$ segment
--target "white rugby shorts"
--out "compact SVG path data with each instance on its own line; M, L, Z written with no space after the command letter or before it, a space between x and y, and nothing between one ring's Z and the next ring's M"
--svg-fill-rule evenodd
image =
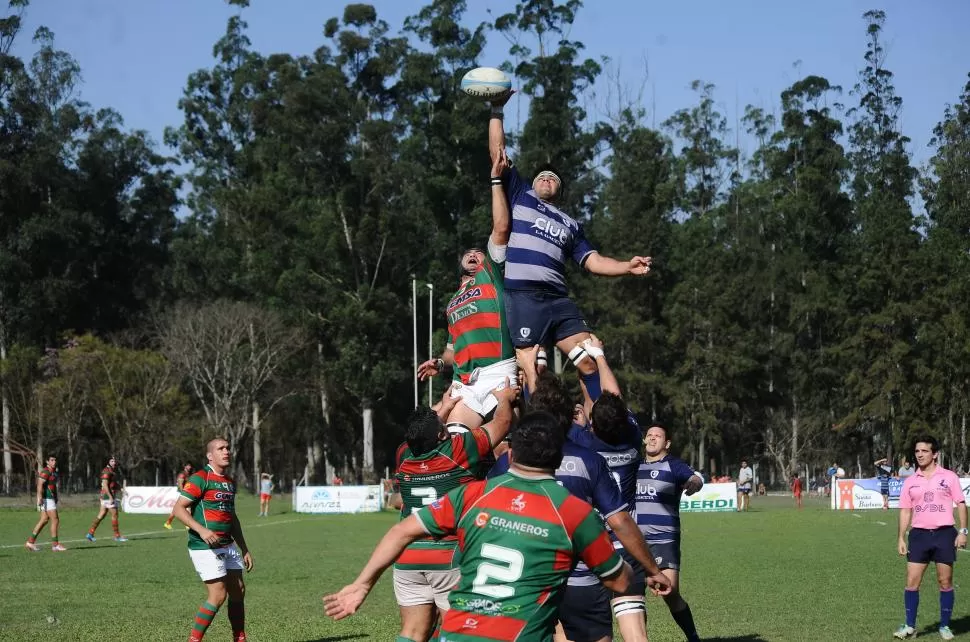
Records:
M204 582L221 578L226 576L228 571L238 570L242 571L244 567L241 553L236 545L233 544L227 547L199 550L189 549L189 554L196 571Z
M57 505L56 500L52 499L42 499L40 506L40 511L57 511Z
M465 384L458 381L453 381L451 398L460 398L467 407L484 418L496 408L497 400L490 393L504 383L507 378L512 386L517 386L517 369L515 357L478 369L472 373L472 377L469 383Z
M400 607L416 606L434 603L440 610L445 611L449 608L448 595L452 589L456 587L460 578L460 569L433 571L403 570L395 568L393 572L393 580L395 596Z
M113 499L108 500L101 500L102 507L110 509L113 508L117 508L117 500Z

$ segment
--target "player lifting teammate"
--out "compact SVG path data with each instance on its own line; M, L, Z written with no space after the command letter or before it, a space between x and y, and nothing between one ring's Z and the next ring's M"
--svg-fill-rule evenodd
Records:
M582 225L554 206L561 188L561 178L554 168L545 165L528 185L513 166L500 176L493 174L491 182L503 184L511 215L511 233L509 237L505 275L507 321L519 361L526 359L525 349L552 341L577 367L585 385L592 395L598 395L598 380L595 361L583 347L590 335L589 330L578 308L568 296L565 273L566 261L570 258L591 273L605 276L646 275L650 270L651 258L636 256L627 261L620 261L601 255L585 237ZM489 153L493 164L505 155L505 139L503 123L503 108L511 94L493 101L488 130Z
M207 466L190 477L184 486L173 510L174 516L189 528L188 539L189 554L195 568L207 590L207 597L197 612L188 642L199 642L228 595L228 614L235 642L246 641L245 622L243 567L250 572L253 567L253 560L246 544L234 505L236 484L227 474L231 460L228 440L217 438L209 441L206 447Z
M422 363L417 370L421 381L439 373L446 363L454 365L454 382L451 389L454 396L462 400L446 419L454 432L480 426L494 409L495 399L489 393L505 380L516 381L515 352L511 344L504 304L504 281L503 272L510 229L510 217L502 186L492 185L492 230L487 245L487 253L475 247L465 251L460 261L461 277L459 289L451 298L447 308L449 345L442 357ZM499 155L493 163L493 174L501 174L508 165L504 155Z
M38 473L36 489L36 502L41 515L25 545L28 550L37 552L41 549L35 543L38 536L44 526L50 523L52 546L52 551L59 552L68 550L59 543L58 529L59 525L59 517L57 507L58 494L57 485L59 474L57 467L57 458L49 455L45 467Z
M506 437L513 417L513 406L517 392L506 380L501 387L489 393L495 398L494 419L483 427L450 435L442 419L449 416L459 399L446 392L437 412L429 407L417 407L409 419L406 434L407 444L395 477L398 482L402 499L401 520L405 519L422 507L434 503L455 488L482 476L479 466L491 455L493 447ZM435 540L429 537L410 544L396 562L393 573L395 595L400 608L402 624L399 641L425 642L430 635L437 615L436 608L443 613L448 610L448 594L458 582L459 576L456 557L457 540L454 536Z
M466 642L546 640L552 636L563 587L572 567L580 558L612 591L627 592L633 572L614 550L593 508L561 487L552 475L562 460L563 433L555 418L546 413L529 413L511 433L511 472L492 479L465 484L397 524L384 536L355 582L324 598L325 612L336 620L355 614L385 569L402 553L408 544L428 535L438 538L459 534L461 582L449 595L450 608L442 626L442 641Z
M180 493L192 472L193 468L191 464L185 464L182 470L178 474L176 478L176 487ZM175 518L174 511L162 526L167 529L171 530L172 526L171 525Z
M695 642L699 640L690 608L679 592L680 547L681 539L679 510L682 492L691 496L703 487L703 479L685 462L669 455L670 441L665 427L655 423L647 430L644 440L645 463L640 464L637 477L636 508L637 522L654 555L656 563L670 580L673 590L664 599L674 620L682 630L689 642Z
M95 533L102 520L110 512L114 542L127 542L127 538L122 536L119 529L118 495L122 488L118 482L117 461L115 457L111 457L106 466L102 469L100 477L100 490L99 497L101 506L98 513L85 537L89 542L96 542Z

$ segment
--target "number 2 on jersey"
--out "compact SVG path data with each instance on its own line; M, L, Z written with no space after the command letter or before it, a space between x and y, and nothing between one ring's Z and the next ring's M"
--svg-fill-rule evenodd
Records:
M472 592L502 599L513 597L515 591L514 587L507 585L520 580L524 567L524 556L520 551L497 545L487 543L482 545L480 553L482 558L504 563L502 565L485 562L479 564L476 576L472 585ZM489 579L504 583L489 583Z
M422 487L418 488L411 489L411 494L417 497L422 497L422 505L428 505L434 503L437 499L437 492L435 488L431 487Z

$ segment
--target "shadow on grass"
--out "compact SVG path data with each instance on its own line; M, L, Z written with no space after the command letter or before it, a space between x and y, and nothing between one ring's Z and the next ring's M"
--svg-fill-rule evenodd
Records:
M746 634L742 635L725 637L703 637L702 639L706 642L768 642L757 634Z
M307 640L304 642L340 642L348 640L352 640L362 638L371 637L362 633L356 634L344 635L332 637L318 638L313 640Z
M959 635L970 632L970 615L965 615L963 616L951 619L950 627L954 634ZM920 632L922 635L936 633L939 627L938 622L925 627Z

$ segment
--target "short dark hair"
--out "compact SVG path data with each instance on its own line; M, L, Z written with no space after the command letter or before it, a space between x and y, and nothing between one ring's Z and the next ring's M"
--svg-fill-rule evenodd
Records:
M561 427L557 418L548 412L540 411L533 411L525 414L511 433L511 442L510 446L514 463L536 468L554 470L558 468L562 461L562 450L565 439L565 434Z
M910 452L915 452L915 446L919 443L925 443L929 445L932 453L938 453L940 446L939 441L932 435L925 434L917 436L914 440L912 448Z
M670 430L666 426L666 422L657 421L653 421L646 424L646 428L643 432L645 438L648 431L654 428L659 428L664 432L664 436L666 440L670 441Z
M603 392L593 405L591 414L592 428L595 435L600 439L610 445L620 445L630 433L629 412L627 405L619 395L609 392Z
M562 379L551 371L547 370L539 375L534 391L529 394L527 411L541 411L552 415L564 433L568 430L572 422L574 404Z
M433 409L427 406L419 406L414 409L408 419L405 436L409 449L414 456L422 455L432 450L437 445L442 427L441 420Z

